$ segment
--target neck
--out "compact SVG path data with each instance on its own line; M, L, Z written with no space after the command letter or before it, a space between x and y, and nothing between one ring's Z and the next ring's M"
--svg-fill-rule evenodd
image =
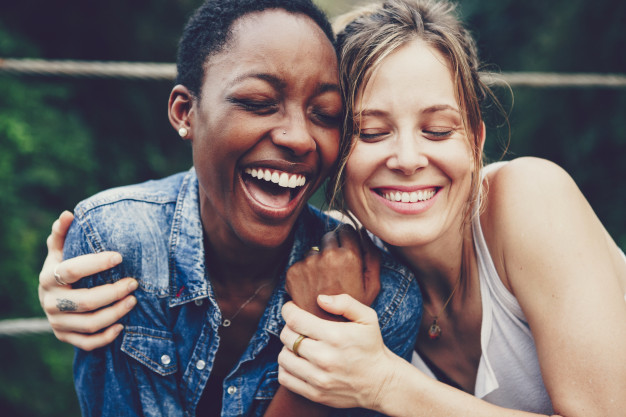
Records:
M212 281L224 287L244 289L251 286L255 286L266 281L276 281L286 264L287 258L290 252L291 240L276 248L247 247L244 245L234 248L224 245L223 242L214 243L205 235L205 254L206 264Z
M430 306L432 310L438 310L456 287L460 277L461 282L456 292L455 298L465 291L470 284L473 273L475 261L471 231L471 227L465 227L462 234L457 233L452 239L441 239L424 245L408 247L396 247L392 250L399 255L411 268L415 275L421 289L425 304ZM465 251L467 259L463 260Z

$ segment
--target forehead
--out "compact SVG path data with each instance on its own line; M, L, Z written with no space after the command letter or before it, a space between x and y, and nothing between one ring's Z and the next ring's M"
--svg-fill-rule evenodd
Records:
M443 54L431 45L419 38L408 42L396 49L382 60L373 71L369 80L359 96L358 105L362 106L392 104L403 98L403 106L410 102L419 105L429 105L433 101L438 101L451 106L457 107L455 89L450 64Z
M305 15L296 13L291 13L281 9L269 9L259 12L253 12L240 17L233 23L228 41L222 50L208 58L205 69L213 67L227 65L238 68L271 66L275 68L287 66L301 60L314 67L326 68L335 74L337 65L335 51L330 41L321 29L312 19Z

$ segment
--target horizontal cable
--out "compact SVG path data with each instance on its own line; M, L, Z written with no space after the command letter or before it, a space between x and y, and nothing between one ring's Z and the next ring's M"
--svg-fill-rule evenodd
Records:
M481 78L485 83L493 85L503 85L507 84L511 86L522 87L549 88L551 87L568 88L626 88L626 75L620 74L567 73L524 72L504 72L502 73L482 73Z
M0 321L0 337L7 336L11 337L18 336L41 333L52 333L52 329L47 319L43 318L33 318L29 319L12 319Z
M163 63L104 62L100 61L43 60L31 59L0 59L0 73L69 77L112 78L163 80L174 80L176 73L175 64ZM481 78L489 85L506 85L522 87L547 88L553 87L566 88L626 88L626 74L562 73L530 72L503 72L501 73L482 73Z
M176 73L175 64L151 63L113 62L89 61L58 61L27 59L0 59L0 73L35 75L75 77L104 78L144 79L157 80L174 80Z

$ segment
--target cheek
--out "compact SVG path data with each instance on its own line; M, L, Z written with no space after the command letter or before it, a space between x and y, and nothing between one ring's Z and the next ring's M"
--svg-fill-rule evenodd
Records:
M323 168L326 169L335 164L337 160L339 151L340 129L324 130L318 134L317 146L319 147L319 152L321 156Z
M357 143L352 152L347 162L345 169L345 180L344 193L346 200L351 210L356 211L365 204L360 199L364 199L367 188L366 184L368 179L373 175L376 165L375 156L371 154L369 147L362 144Z

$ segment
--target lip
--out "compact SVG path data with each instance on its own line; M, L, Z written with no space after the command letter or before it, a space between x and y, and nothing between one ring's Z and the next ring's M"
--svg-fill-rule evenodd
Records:
M253 212L259 216L268 220L279 221L287 219L293 216L299 209L302 206L309 189L315 184L316 179L315 170L308 165L281 160L267 160L263 161L257 161L239 167L238 175L239 179L239 184ZM296 176L304 178L305 182L303 186L291 187L297 189L296 193L290 200L288 204L282 207L273 207L263 203L253 196L246 184L247 177L252 178L250 174L245 172L248 170L258 170L261 169L279 173L285 173L289 176ZM264 181L255 178L254 181Z
M380 202L387 207L396 212L402 214L420 214L425 212L433 206L438 198L442 187L438 186L395 186L393 187L381 187L371 188L370 191L376 200ZM394 193L403 193L406 200L406 194L418 195L418 198L426 198L430 192L435 192L431 197L422 201L409 202L401 201L391 201L384 197L383 194Z

